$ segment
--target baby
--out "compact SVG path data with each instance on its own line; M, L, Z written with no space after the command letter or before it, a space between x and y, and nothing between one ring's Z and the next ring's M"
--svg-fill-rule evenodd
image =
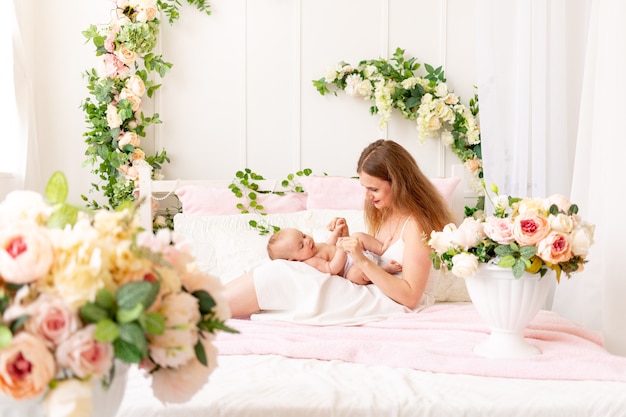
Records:
M268 254L271 259L281 259L304 262L323 272L341 276L356 284L366 285L372 283L360 269L354 265L348 253L335 245L342 231L341 226L332 231L327 243L315 242L313 238L297 229L291 228L281 229L270 238L267 247ZM364 250L364 254L374 262L378 262L377 256L381 255L389 245L381 242L370 235L358 232L352 235L358 237ZM402 265L392 262L384 268L391 275L402 271Z

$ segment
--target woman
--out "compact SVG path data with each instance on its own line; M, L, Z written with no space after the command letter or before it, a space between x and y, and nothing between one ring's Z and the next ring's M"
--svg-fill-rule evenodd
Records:
M391 241L390 245L381 258L381 266L364 257L358 237L349 237L347 229L338 244L351 254L355 265L359 266L372 283L378 286L384 294L398 303L412 309L433 303L434 282L429 282L431 263L429 256L431 251L424 240L434 230L442 230L444 226L452 221L446 203L427 177L422 173L415 160L405 148L393 141L383 139L374 142L364 149L358 161L357 171L361 184L366 188L365 211L365 220L370 234L380 241ZM395 276L385 271L383 267L392 261L402 264L402 273ZM331 222L330 229L335 226Z
M429 279L431 269L430 250L425 241L433 230L442 230L444 226L452 221L446 202L430 181L420 170L415 160L405 148L393 141L380 139L374 142L363 150L358 162L357 171L361 184L366 188L365 219L369 233L379 240L392 242L381 258L381 266L365 257L359 237L350 237L348 227L343 228L342 237L338 243L352 256L354 262L380 291L395 302L412 310L434 303L434 281ZM229 302L233 318L247 316L260 310L258 298L252 273L247 273L225 285L224 295ZM394 275L385 271L384 267L394 261L402 265L402 272ZM328 225L331 230L346 222L338 217Z

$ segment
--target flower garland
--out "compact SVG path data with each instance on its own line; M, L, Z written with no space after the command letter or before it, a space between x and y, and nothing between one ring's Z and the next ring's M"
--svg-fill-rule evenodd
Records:
M147 157L141 146L141 138L146 137L146 127L161 122L157 113L149 117L141 111L145 94L150 98L161 85L149 78L154 72L163 78L170 70L172 65L153 52L157 44L160 25L159 14L165 14L170 24L179 18L180 1L176 0L113 0L115 8L112 12L112 19L110 24L98 27L93 25L81 33L96 47L96 56L102 57L99 67L87 71L83 74L87 79L90 96L83 101L82 107L89 130L83 134L87 145L85 165L93 166L92 173L96 174L102 182L92 184L92 190L101 191L108 202L108 208L116 208L124 202L133 200L138 171L133 166L134 161L144 160L153 167L153 172L161 168L162 164L170 161L165 150ZM210 16L209 4L204 0L186 0L190 4ZM100 208L99 202L83 197L90 207Z
M445 146L449 146L455 155L461 160L473 179L473 187L480 196L483 192L481 182L483 177L480 132L478 122L478 99L476 95L469 101L469 108L462 104L458 96L448 90L443 70L424 63L425 76L418 76L417 71L421 65L415 58L405 59L403 49L398 47L390 60L381 59L360 61L356 67L345 62L341 62L337 65L326 70L324 78L313 80L313 84L321 95L329 94L332 88L335 96L340 89L352 96L360 96L375 103L370 109L371 114L380 114L379 127L384 128L388 122L394 108L400 111L405 120L415 120L421 144L429 137L440 137ZM479 199L478 208L483 200Z

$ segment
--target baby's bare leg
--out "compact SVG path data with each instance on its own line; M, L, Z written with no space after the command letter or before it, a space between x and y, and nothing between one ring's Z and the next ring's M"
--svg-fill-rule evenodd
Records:
M385 271L391 274L395 274L401 272L402 270L402 265L396 261L392 260L390 263L383 266L382 267Z
M372 283L365 275L360 268L353 265L349 268L347 273L345 274L345 278L356 284L362 285L366 285Z

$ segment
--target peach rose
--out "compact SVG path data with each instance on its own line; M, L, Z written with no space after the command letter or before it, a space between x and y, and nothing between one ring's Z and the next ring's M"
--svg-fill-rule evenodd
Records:
M555 264L568 261L572 256L570 243L564 234L557 232L551 232L537 244L537 255L546 262L553 264Z
M137 57L137 54L133 51L129 50L125 45L121 45L117 51L115 53L119 60L123 62L126 66L131 66L135 61Z
M165 331L159 335L150 336L150 354L154 362L164 367L179 367L196 357L194 347L198 339L198 331L195 325L200 319L198 300L191 294L184 292L172 294L165 297L159 311L165 319Z
M207 358L208 366L203 365L195 359L176 369L168 369L162 368L152 374L152 387L155 397L164 403L183 403L189 401L200 388L206 384L211 373L217 365L217 351L215 347L207 341L202 341L204 346Z
M107 107L106 115L107 119L107 123L110 128L113 129L118 128L122 125L122 120L120 116L119 115L118 110L116 106L110 103Z
M18 284L30 283L46 276L50 270L54 259L53 247L46 229L40 227L30 222L23 221L6 227L0 231L0 274L6 282Z
M494 217L489 217L485 220L484 227L484 231L487 236L499 244L506 245L514 241L515 240L512 231L512 224L509 219L506 219Z
M134 147L136 147L140 146L140 139L136 132L122 132L118 137L118 145L119 149L123 149L126 145L130 144Z
M464 162L464 164L465 168L471 173L477 172L481 167L482 165L481 160L475 157L476 158L470 159Z
M528 245L535 245L541 240L545 238L550 231L547 219L543 216L533 211L526 211L522 214L521 214L515 218L513 226L513 235L518 244L523 246Z
M95 340L94 335L96 327L93 323L74 333L65 341L59 346L56 352L56 358L59 366L70 369L74 374L80 378L85 378L91 376L100 378L107 374L113 365L114 352L111 344L97 341Z
M573 204L566 197L560 194L555 194L545 199L545 204L544 208L547 212L553 204L556 205L559 210L564 213L568 213L569 208Z
M78 417L91 416L93 412L93 387L91 381L81 381L77 379L67 379L59 382L55 388L49 391L44 400L43 406L47 417Z
M10 345L4 349L0 350L0 392L18 400L23 399L30 399L36 397L43 392L56 373L56 368L54 358L41 339L26 332L20 332L13 339Z
M140 97L135 95L130 89L126 88L124 88L121 92L119 96L120 101L121 100L125 99L126 100L131 104L131 108L133 112L138 112L141 108L141 99Z
M126 82L126 86L135 96L142 97L145 93L146 88L142 78L134 73Z

